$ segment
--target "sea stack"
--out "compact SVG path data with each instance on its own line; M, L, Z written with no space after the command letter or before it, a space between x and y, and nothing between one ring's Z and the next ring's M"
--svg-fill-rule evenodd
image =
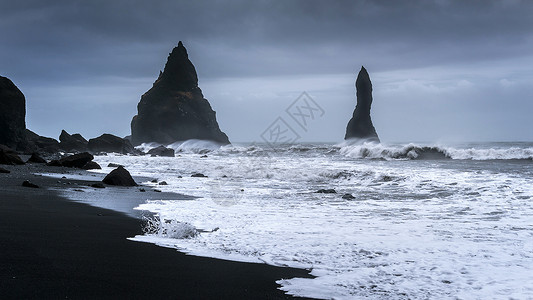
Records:
M357 104L352 117L348 123L346 130L345 139L362 139L379 143L380 141L375 129L372 123L370 113L372 101L372 85L367 71L363 66L359 73L355 84L356 88Z
M204 98L201 90L198 86L198 80L195 68L189 59L187 51L181 41L170 54L164 69L154 83L152 88L143 95L138 105L138 114L134 116L131 125L132 134L131 139L134 146L147 142L154 142L165 144L192 139L210 140L222 144L230 144L227 135L221 131L216 120L216 116L207 99Z
M14 149L20 148L25 141L25 132L26 128L25 121L25 98L23 94L10 79L0 76L0 143Z

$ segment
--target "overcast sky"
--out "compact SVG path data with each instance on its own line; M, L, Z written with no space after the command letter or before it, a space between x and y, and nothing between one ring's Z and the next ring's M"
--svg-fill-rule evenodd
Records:
M382 142L513 141L533 141L533 1L506 0L498 1L449 1L445 0L395 1L153 1L0 0L0 75L8 77L25 93L27 104L26 127L42 135L58 138L61 129L91 138L107 132L121 136L130 135L130 123L141 95L151 87L165 63L169 52L182 40L198 73L200 87L216 112L220 127L233 142L260 141L260 134L280 116L301 135L302 141L341 142L356 103L354 82L362 64L368 69L374 87L373 121ZM324 111L324 115L311 120L304 130L293 123L285 110L305 90Z

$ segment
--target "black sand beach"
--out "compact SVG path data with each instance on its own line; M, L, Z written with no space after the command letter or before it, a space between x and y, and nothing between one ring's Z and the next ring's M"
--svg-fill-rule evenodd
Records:
M141 233L141 220L116 211L104 209L64 199L53 189L62 188L65 182L54 178L32 175L41 171L50 172L50 167L27 165L23 166L1 166L12 173L0 175L0 299L203 299L286 299L291 297L278 290L275 281L282 278L309 277L307 270L276 267L260 264L241 263L186 255L172 249L126 240ZM125 196L145 199L151 197L149 192L141 193L135 188L120 190ZM41 186L37 189L20 186L25 179ZM68 180L71 185L87 186L88 182Z

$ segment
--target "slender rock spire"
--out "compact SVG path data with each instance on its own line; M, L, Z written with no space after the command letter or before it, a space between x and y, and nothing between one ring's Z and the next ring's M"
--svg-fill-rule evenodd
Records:
M372 123L370 115L371 105L373 100L372 95L372 84L367 70L362 66L355 84L356 88L357 104L352 117L348 123L346 130L345 139L364 139L379 142L380 140Z

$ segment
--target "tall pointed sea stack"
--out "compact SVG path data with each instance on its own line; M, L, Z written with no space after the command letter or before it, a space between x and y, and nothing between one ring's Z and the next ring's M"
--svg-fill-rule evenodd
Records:
M25 121L25 116L26 112L25 107L25 98L23 94L10 79L0 76L0 144L8 146L14 149L16 148L20 148L25 141L25 132L26 128Z
M138 113L131 122L132 137L132 144L138 145L144 142L156 142L165 144L192 139L209 140L224 144L229 144L228 137L220 129L216 120L216 116L207 99L204 98L201 90L198 86L197 74L194 66L188 58L187 51L181 41L169 56L163 72L154 83L152 88L143 95L137 107Z
M346 130L345 140L354 138L361 139L365 139L371 141L380 142L379 138L373 125L371 120L370 113L372 101L372 84L366 70L363 66L359 73L355 84L356 88L357 104L352 117L348 123Z

